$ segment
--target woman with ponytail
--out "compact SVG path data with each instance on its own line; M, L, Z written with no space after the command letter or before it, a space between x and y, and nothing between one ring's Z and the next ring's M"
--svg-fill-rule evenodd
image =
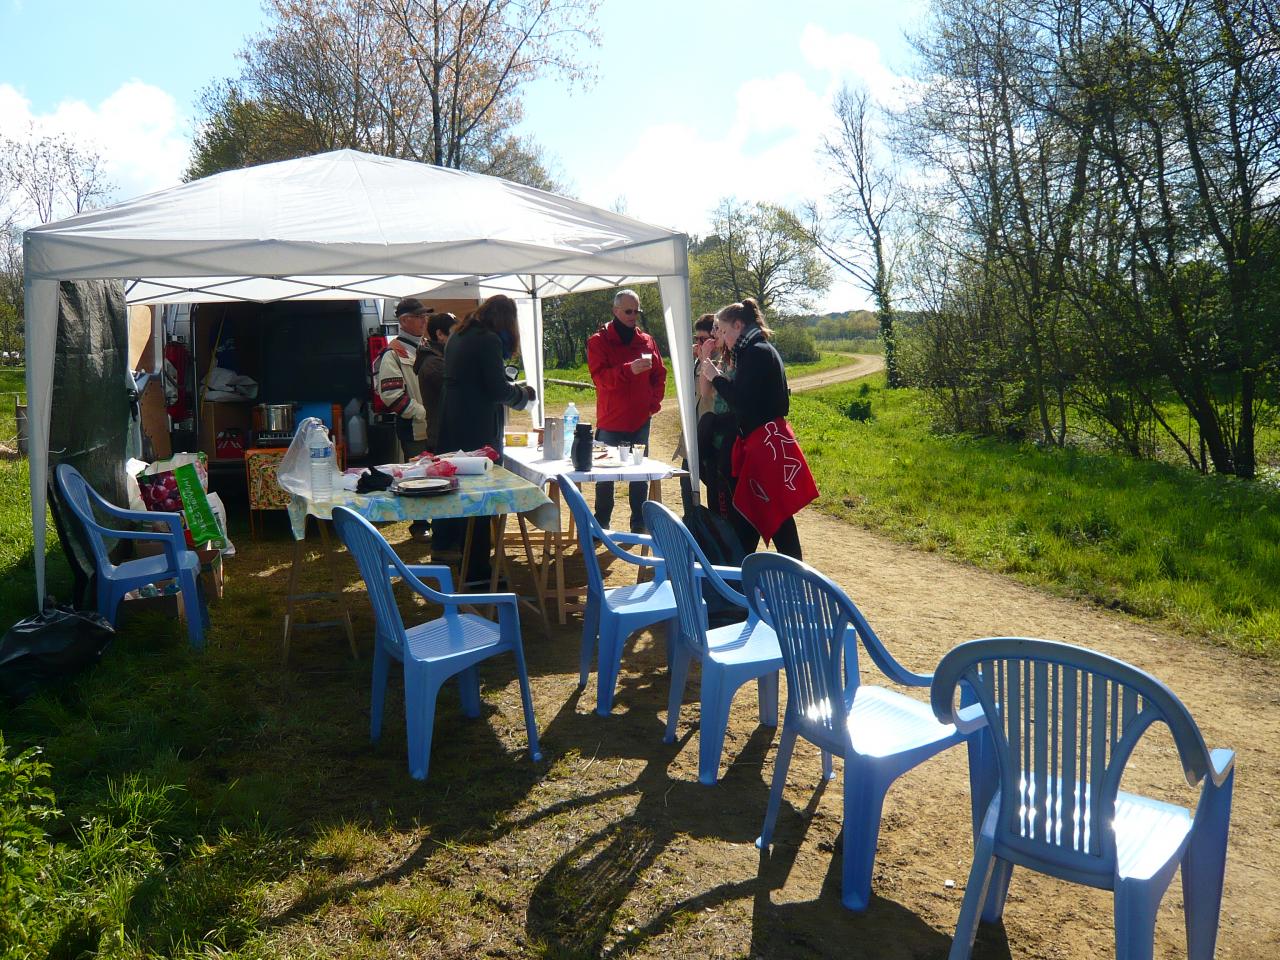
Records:
M768 339L771 333L755 300L749 298L722 308L715 316L714 333L721 346L732 354L735 373L729 380L712 360L702 363L702 374L738 418L739 435L734 444L732 460L735 485L730 519L747 553L755 551L761 537L782 553L801 560L801 549L794 514L818 497L817 487L786 416L789 411L789 394L783 360Z

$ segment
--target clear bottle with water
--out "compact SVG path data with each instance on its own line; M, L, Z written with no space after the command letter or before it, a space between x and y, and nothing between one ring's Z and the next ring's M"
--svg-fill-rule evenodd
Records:
M314 430L309 439L308 449L310 466L311 501L326 501L331 499L333 490L334 450L331 442L321 429Z
M565 451L570 451L572 446L576 426L579 422L580 416L575 404L571 400L567 407L564 416L564 447Z

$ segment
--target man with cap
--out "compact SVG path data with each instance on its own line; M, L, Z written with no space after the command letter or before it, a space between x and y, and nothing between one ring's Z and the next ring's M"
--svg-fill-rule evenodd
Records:
M429 312L417 298L405 298L396 305L395 312L399 325L399 333L378 358L375 375L375 387L386 409L396 415L396 434L406 461L427 450L428 426L428 413L423 403L418 377L414 368L420 344L429 319ZM428 536L429 524L425 521L415 521L409 530L415 539L423 540Z

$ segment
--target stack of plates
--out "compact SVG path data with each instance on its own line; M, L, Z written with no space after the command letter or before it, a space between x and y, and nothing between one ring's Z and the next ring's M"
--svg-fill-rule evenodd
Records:
M391 492L400 496L431 496L447 494L456 490L458 485L455 478L424 477L400 480L392 486Z

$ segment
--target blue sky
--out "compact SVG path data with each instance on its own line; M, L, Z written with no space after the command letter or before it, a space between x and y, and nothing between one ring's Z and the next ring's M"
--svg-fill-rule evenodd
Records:
M537 81L526 92L525 130L542 144L557 176L575 196L600 205L618 207L638 218L695 233L705 231L709 212L723 196L795 204L823 194L825 175L815 149L830 120L830 98L844 81L861 82L882 98L890 98L910 66L910 51L902 36L924 9L924 0L794 0L790 3L710 0L603 0L600 17L601 46L582 55L597 68L594 85L573 90L554 80ZM0 60L0 131L14 137L30 127L65 131L98 147L121 199L177 183L188 159L196 99L205 85L238 72L237 52L264 23L260 0L215 0L207 5L153 0L0 0L0 31L6 55ZM865 304L866 297L842 282L822 304L830 310Z

